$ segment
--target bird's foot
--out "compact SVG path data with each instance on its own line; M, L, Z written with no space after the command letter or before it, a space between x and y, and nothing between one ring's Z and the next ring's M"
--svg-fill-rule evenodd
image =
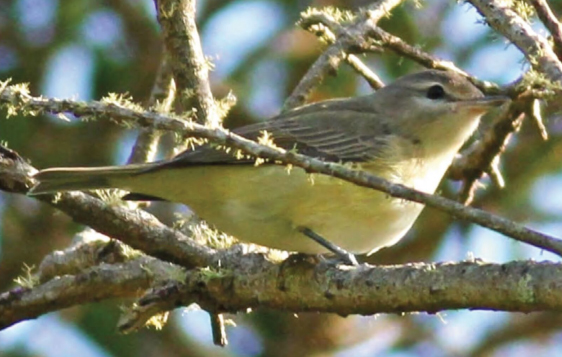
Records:
M304 235L310 238L331 252L335 254L338 259L345 264L353 266L358 266L359 264L354 254L350 253L321 236L310 229L305 227L300 228L300 230Z

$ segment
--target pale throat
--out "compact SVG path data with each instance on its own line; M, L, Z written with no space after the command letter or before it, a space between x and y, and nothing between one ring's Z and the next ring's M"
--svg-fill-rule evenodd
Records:
M409 166L412 169L404 173L403 179L405 185L427 193L434 193L444 175L462 146L474 132L478 127L480 116L476 116L469 118L464 118L464 122L462 126L456 125L446 125L440 130L431 132L435 133L439 131L440 135L438 137L426 136L421 141L420 156L412 160Z

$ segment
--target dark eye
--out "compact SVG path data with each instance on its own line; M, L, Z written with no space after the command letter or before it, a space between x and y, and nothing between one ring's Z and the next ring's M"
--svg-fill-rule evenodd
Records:
M427 98L434 100L439 99L441 99L445 97L445 92L444 88L440 85L433 85L428 89L427 94L426 93Z

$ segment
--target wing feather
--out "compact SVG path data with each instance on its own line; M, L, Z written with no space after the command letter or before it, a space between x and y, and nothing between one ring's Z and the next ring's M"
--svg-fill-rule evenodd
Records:
M287 150L295 149L300 153L320 159L335 162L364 162L380 156L385 149L391 136L387 127L383 127L377 116L382 114L373 111L373 99L376 94L342 100L341 99L316 103L290 111L272 119L233 130L233 132L249 139L257 140L263 131L267 131L271 136L275 145ZM214 145L206 144L191 150L184 151L171 160L165 162L153 168L201 165L253 164L255 160L246 158L242 159L236 158L231 152L218 148ZM367 135L374 132L379 135Z

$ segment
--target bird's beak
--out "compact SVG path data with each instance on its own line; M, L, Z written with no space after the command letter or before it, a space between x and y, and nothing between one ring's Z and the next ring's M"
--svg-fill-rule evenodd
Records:
M475 113L484 113L495 107L500 107L506 103L510 102L510 98L506 96L487 96L485 97L472 99L468 100L464 100L459 102L460 106L471 111Z
M486 96L488 97L479 98L475 100L474 101L475 104L481 105L489 108L492 107L498 107L510 101L510 98L506 96Z

